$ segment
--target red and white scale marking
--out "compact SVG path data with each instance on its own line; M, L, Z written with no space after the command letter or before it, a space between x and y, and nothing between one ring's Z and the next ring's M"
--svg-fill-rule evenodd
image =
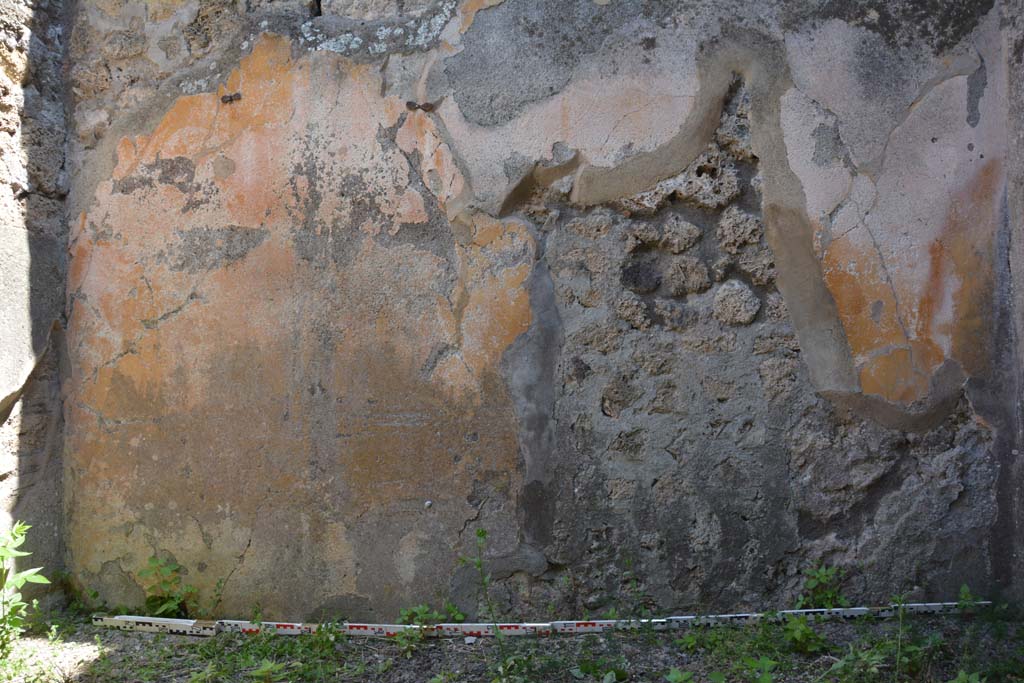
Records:
M425 637L491 637L498 631L504 636L542 636L599 633L616 630L674 630L694 627L758 622L764 620L780 621L788 615L802 615L813 621L852 619L863 617L890 618L898 615L901 606L893 604L885 607L868 607L784 610L777 612L679 616L650 619L557 621L538 623L445 623L434 625L371 624L346 622L332 626L337 633L359 637L395 637L399 632L418 631ZM250 634L265 632L281 635L300 635L316 633L319 624L286 622L257 622L237 620L189 620L125 615L111 616L97 614L92 617L92 624L122 630L200 636L213 636L220 632L234 632ZM904 614L959 614L965 608L959 603L944 602L940 603L912 603L902 605ZM990 602L980 601L969 604L971 608L989 606Z

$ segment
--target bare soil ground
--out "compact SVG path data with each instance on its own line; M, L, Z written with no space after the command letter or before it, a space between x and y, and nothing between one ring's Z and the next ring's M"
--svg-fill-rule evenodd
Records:
M56 635L31 635L21 638L12 657L0 667L0 680L34 682L167 682L200 683L220 681L371 681L385 683L513 682L640 681L749 681L755 683L837 681L955 681L965 683L1024 681L1024 622L1001 615L980 614L973 617L908 617L903 620L810 624L810 631L798 626L776 624L535 639L515 638L494 639L396 640L346 638L328 633L301 637L223 634L206 638L123 632L94 627L80 617L60 617L39 628Z

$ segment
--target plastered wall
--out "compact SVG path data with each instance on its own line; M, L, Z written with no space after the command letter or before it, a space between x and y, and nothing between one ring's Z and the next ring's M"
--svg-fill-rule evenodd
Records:
M1020 8L1011 3L875 2L461 2L105 1L67 7L60 113L69 123L54 249L62 311L52 315L61 350L48 373L59 392L42 413L57 421L53 454L63 454L63 555L75 580L112 602L141 603L139 571L152 553L175 558L206 595L223 578L225 613L245 613L258 601L267 616L389 618L407 604L451 598L471 612L477 599L473 578L457 559L473 550L477 527L489 530L487 557L502 608L523 615L602 610L630 597L657 611L789 605L799 587L801 569L819 560L849 569L847 592L867 602L904 590L919 598L949 598L964 581L983 593L1019 591L1019 279Z

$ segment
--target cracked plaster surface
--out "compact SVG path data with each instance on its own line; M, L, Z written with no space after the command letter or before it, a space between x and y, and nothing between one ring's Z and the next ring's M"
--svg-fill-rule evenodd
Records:
M69 550L74 569L113 596L131 593L130 576L154 549L173 554L205 590L227 574L226 608L238 611L276 575L302 565L310 589L265 596L266 614L384 616L423 596L449 592L471 602L454 564L470 527L488 527L510 610L535 611L546 600L580 600L588 610L611 598L612 568L637 553L659 606L783 599L798 581L801 560L866 561L863 590L909 572L932 592L967 574L1005 576L1007 559L987 544L939 569L941 540L986 531L996 518L991 443L1001 416L975 414L964 391L993 373L995 303L993 265L1005 178L1005 69L993 13L943 53L919 43L900 50L883 29L827 16L797 21L776 6L584 10L626 13L598 33L553 31L559 70L544 93L520 64L545 28L528 3L471 1L418 7L405 16L305 16L261 9L249 17L175 1L148 10L144 47L117 64L134 82L78 97L68 309ZM145 15L137 2L121 10L99 4L79 16L78 63L100 73L90 41ZM571 567L586 577L575 599L557 594L557 578ZM669 217L695 227L698 237L662 242ZM738 241L720 226L744 214L759 228ZM710 182L712 203L684 188ZM738 494L728 506L707 496L720 489ZM727 313L732 289L743 294L735 315ZM973 504L947 515L962 496ZM916 495L912 515L899 505Z

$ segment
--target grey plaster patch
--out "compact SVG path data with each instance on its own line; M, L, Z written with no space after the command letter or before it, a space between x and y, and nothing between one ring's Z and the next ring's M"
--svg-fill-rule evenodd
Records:
M553 539L554 504L550 487L554 476L556 447L555 394L555 370L564 341L564 330L556 304L551 275L543 263L537 263L529 279L530 300L533 317L529 330L515 341L503 355L502 365L519 423L519 436L522 452L524 486L520 502L527 541L544 549Z
M169 158L159 158L152 164L143 165L137 173L118 178L113 181L113 192L123 194L130 194L141 189L154 187L156 183L171 185L183 193L189 193L193 188L193 183L195 175L195 166L191 159L181 156Z
M170 259L170 270L194 273L212 270L240 260L265 240L269 234L269 230L248 228L237 226L214 228L197 228L178 232L179 243L172 248Z
M979 102L985 91L987 84L987 69L983 58L977 69L968 77L967 86L968 86L967 101L967 123L973 128L977 126L981 117L981 113L979 107Z
M913 51L900 51L868 28L860 25L851 25L834 19L806 32L786 36L786 47L794 85L836 117L842 139L848 147L851 158L858 166L872 162L883 153L888 135L904 116L907 109L920 96L920 90L936 70L926 57ZM825 71L818 67L826 61L835 67Z
M955 47L975 29L981 20L993 8L994 0L964 0L951 2L943 0L905 0L897 3L887 0L828 0L822 8L813 13L815 17L823 19L841 19L851 24L863 26L876 33L890 45L906 48L917 42L922 42L937 53L944 53Z
M636 11L629 3L615 3L605 6L573 0L548 0L544 2L525 0L509 0L482 13L475 18L473 28L463 38L464 49L446 61L445 72L454 87L454 96L467 120L483 126L495 126L512 120L529 104L560 92L569 81L576 66L588 55L598 51L614 36L635 23ZM672 11L668 5L653 4L644 8L654 21Z
M813 131L815 146L812 159L818 166L827 167L837 161L848 167L852 168L852 163L846 151L841 139L838 127L834 122L832 126L821 122Z

